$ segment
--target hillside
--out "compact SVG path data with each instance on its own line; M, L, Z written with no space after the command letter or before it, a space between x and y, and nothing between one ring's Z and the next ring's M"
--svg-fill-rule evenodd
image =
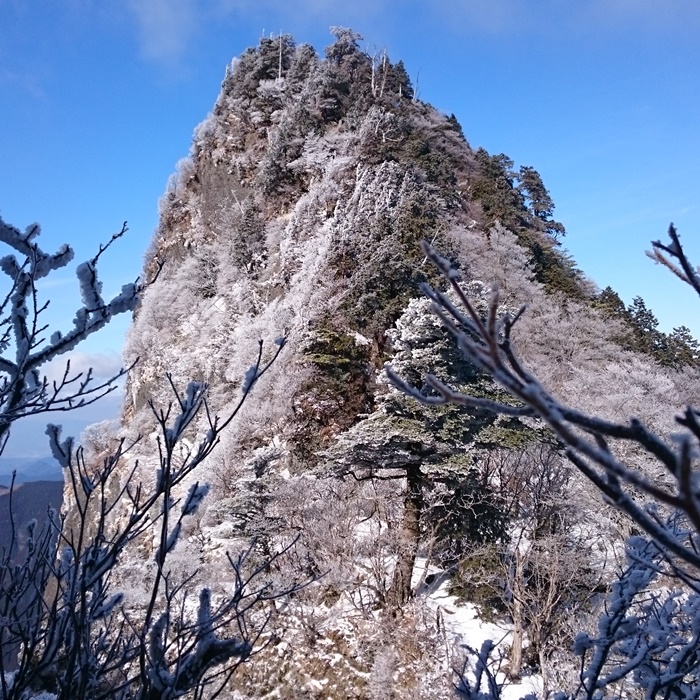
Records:
M210 413L226 417L241 396L241 386L263 340L263 358L271 357L281 336L287 345L192 480L211 483L211 491L173 554L173 575L211 586L215 594L227 590L225 553L252 547L259 562L284 549L267 572L271 581L311 581L307 588L267 609L266 647L234 675L226 692L236 698L446 698L452 695L451 669L460 664L461 643L475 644L457 624L466 601L510 636L503 648L511 680L531 676L550 689L571 683L573 631L594 624L597 604L619 562L629 526L569 464L558 445L536 419L505 418L475 407L422 407L387 382L386 364L428 395L424 377L429 372L476 396L507 401L500 387L461 354L421 293L422 282L445 290L445 283L423 256L418 243L426 238L459 268L463 286L476 308L485 310L492 288L499 287L504 310L529 306L515 333L519 355L553 393L580 409L617 421L636 414L664 436L675 429L669 417L700 388L693 351L662 363L659 354L630 343L624 314L601 303L601 294L562 249L563 225L553 219L553 204L536 170L471 147L457 121L415 98L403 63L363 53L353 32L339 29L324 56L286 36L263 40L230 65L212 112L196 130L190 154L180 162L161 202L161 219L146 260L145 277L151 279L126 343L126 361L140 360L130 375L121 426L125 440L145 435L116 478L155 481L159 448L151 402L165 407L190 380L205 382ZM145 546L115 572L137 600L139 581L148 577L150 549ZM646 457L623 443L610 448L644 471ZM188 427L188 444L194 444L210 427L202 415ZM441 607L432 595L442 585L453 597ZM514 590L529 603L514 609Z
M5 457L0 457L0 482L9 486L14 471L16 474L15 480L20 483L36 481L62 481L62 474L60 468L52 458L35 458Z
M20 530L21 538L14 546L19 548L14 553L13 559L21 558L23 549L25 536L24 532L28 523L33 520L42 523L47 519L47 509L60 510L62 495L63 483L59 481L33 481L25 483L17 484L12 493L12 509L10 509L10 488L0 487L0 551L10 547L12 529L11 524L14 520L15 527Z

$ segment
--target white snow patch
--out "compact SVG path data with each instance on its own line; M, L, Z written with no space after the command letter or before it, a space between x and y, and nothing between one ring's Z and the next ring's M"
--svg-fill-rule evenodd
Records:
M505 650L512 642L512 630L510 625L485 622L479 618L476 606L470 603L463 603L449 593L450 573L429 565L426 572L426 560L418 557L414 570L412 583L417 596L426 596L428 605L435 611L437 619L441 619L455 649L466 646L478 651L486 640L493 640L496 652ZM501 700L519 700L532 692L541 695L542 685L540 675L524 676L520 683L508 682L504 673L497 673L496 681L504 684L501 695Z
M371 344L371 341L364 336L358 332L352 332L348 334L353 338L356 345L359 346L366 346Z

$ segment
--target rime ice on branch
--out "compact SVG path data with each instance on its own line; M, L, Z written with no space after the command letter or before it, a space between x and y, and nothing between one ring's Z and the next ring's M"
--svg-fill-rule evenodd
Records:
M262 361L262 341L239 401L221 418L208 411L205 382L191 382L182 393L168 375L174 397L164 406L149 402L157 427L158 466L152 487L136 478L138 459L122 480L118 472L133 444L118 439L100 465L90 460L71 438L62 439L60 426L50 425L47 430L53 454L63 469L69 506L60 517L54 510L42 529L33 520L21 533L13 519L12 486L10 490L10 544L0 549L0 697L4 700L95 698L130 700L152 700L156 698L199 697L213 685L212 698L220 693L240 664L252 655L269 617L257 610L299 589L295 581L282 590L270 584L265 573L286 550L278 551L262 561L251 562L252 545L236 556L227 554L233 581L226 595L213 595L208 587L201 588L194 618L186 604L192 577L176 582L169 558L182 535L184 521L195 516L209 485L195 480L183 495L178 490L219 443L221 431L235 418L255 384L275 360L285 345L284 338L275 341L277 349L267 364ZM96 266L102 253L127 230L125 226L91 259L77 268L83 306L77 310L72 331L53 333L47 343L40 318L47 305L38 303L36 281L67 264L74 253L65 245L54 255L45 254L34 241L40 230L35 224L24 233L0 220L0 240L16 252L0 259L0 268L11 280L10 290L0 305L0 453L12 422L26 415L70 409L87 404L112 390L116 377L95 386L91 373L71 375L68 363L61 381L51 384L39 374L40 366L76 346L118 314L136 308L141 285L129 284L111 301L104 300ZM113 587L116 572L128 549L149 540L154 543L153 562L148 569L144 609L134 611L134 601ZM204 436L189 442L183 435L204 414ZM17 552L20 538L27 542L24 552Z
M115 382L124 372L104 382L97 382L90 371L72 374L68 361L60 381L50 382L40 371L41 366L76 347L80 342L102 328L115 316L135 309L142 289L140 282L124 285L118 295L107 301L102 297L102 284L98 277L97 266L99 259L112 243L126 232L126 224L103 246L93 258L79 265L76 270L83 305L76 311L72 329L50 332L42 316L48 305L38 300L37 281L68 265L74 257L73 249L63 244L55 254L46 253L36 242L40 232L39 224L32 224L23 232L0 219L0 241L13 251L0 259L0 268L9 280L9 289L0 303L0 445L6 440L11 423L19 417L52 411L63 411L91 403L115 388Z
M459 273L428 244L423 243L424 251L449 282L456 295L458 306L445 294L424 284L424 291L431 300L434 311L452 334L461 350L476 366L490 374L520 405L512 405L472 396L455 391L436 377L428 375L425 382L436 393L427 397L389 370L388 374L394 384L421 402L438 405L447 403L484 408L510 416L537 416L543 420L567 448L567 456L584 475L618 508L625 513L652 538L668 557L680 560L700 572L700 556L695 538L683 541L665 525L665 519L638 498L639 493L659 506L680 512L686 517L696 533L700 532L700 499L693 485L698 480L698 472L693 463L700 439L700 424L697 411L689 406L675 422L686 430L669 444L633 417L628 424L606 421L571 408L551 395L520 362L511 343L512 330L523 312L524 306L514 317L509 314L499 315L499 294L494 292L485 318L479 314L459 285ZM644 474L621 462L607 444L609 440L623 440L637 444L662 465L674 482L672 487L660 486ZM675 256L676 244L663 250ZM671 226L672 238L676 231Z

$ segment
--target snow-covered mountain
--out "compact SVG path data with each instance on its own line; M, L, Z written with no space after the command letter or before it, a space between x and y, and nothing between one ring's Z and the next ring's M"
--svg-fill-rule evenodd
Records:
M496 384L462 356L421 293L421 282L446 288L418 246L425 238L460 268L464 288L477 308L484 308L495 285L506 309L529 306L515 333L519 354L553 392L579 408L613 419L639 415L663 434L673 429L668 417L699 388L696 371L663 368L654 358L624 348L624 321L599 302L599 293L561 249L562 225L552 219L553 204L537 172L470 146L456 120L415 98L404 64L362 52L352 31L339 29L324 56L284 35L266 39L230 64L212 112L196 130L190 154L181 161L162 198L160 222L146 260L147 289L129 335L125 361L139 360L129 377L122 432L126 437L144 436L119 474L147 485L156 479L158 447L153 406L166 407L191 379L206 383L210 415L228 416L237 401L262 339L262 361L272 357L282 336L287 344L192 479L212 485L201 511L174 552L174 571L226 592L225 553L253 545L261 559L291 546L269 569L272 579L311 582L291 598L269 606L264 649L236 672L230 683L231 698L451 698L452 675L476 626L459 623L473 606L502 630L510 678L532 675L558 688L569 682L572 634L594 620L596 601L619 557L627 526L572 468L537 420L498 417L480 408L420 406L387 382L385 364L425 392L424 376L430 372L477 396L504 399ZM148 547L121 563L123 580L135 583ZM208 431L203 413L189 428L189 445ZM644 456L622 446L624 457L644 468ZM514 590L526 604L514 608ZM449 604L438 602L449 588Z

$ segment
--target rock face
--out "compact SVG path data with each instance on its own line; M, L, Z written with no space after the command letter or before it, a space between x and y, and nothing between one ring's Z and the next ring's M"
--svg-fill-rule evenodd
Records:
M533 305L522 325L520 352L555 390L569 393L597 369L621 386L610 366L622 353L610 339L618 328L589 309L594 288L557 247L561 231L513 181L506 157L471 150L456 120L415 99L403 64L363 54L351 30L335 30L336 39L322 60L309 45L296 45L289 35L263 40L230 65L212 113L196 130L190 155L180 162L161 202L161 219L146 261L146 277L158 277L147 290L128 339L125 361L140 360L129 377L123 431L140 436L138 477L147 484L154 479L153 404L164 407L190 379L207 382L210 412L225 417L241 396L241 386L263 340L263 360L273 354L275 338L286 336L288 344L195 478L212 484L205 510L174 554L184 576L196 566L200 578L216 587L226 551L253 542L263 557L294 541L295 545L269 576L314 579L307 589L271 612L270 645L231 681L241 697L325 698L451 697L452 649L439 613L415 596L418 561L441 571L459 572L469 552L508 541L528 506L512 497L493 459L546 441L538 424L503 419L475 409L423 408L389 386L382 369L387 362L418 388L429 371L481 396L499 396L497 387L462 358L420 292L420 283L443 285L423 259L418 243L425 238L462 267L464 285L476 305L486 303L492 282L499 286L506 306ZM600 507L581 498L568 504L567 527L576 527ZM560 499L573 482L560 457L550 487ZM554 536L553 520L534 524L527 537ZM608 384L595 408L615 414ZM648 390L671 399L666 375ZM204 419L191 427L193 441L208 428ZM606 519L598 514L599 532L606 531ZM136 555L124 570L137 568Z
M146 295L127 344L126 360L141 358L131 377L127 415L139 415L149 399L169 400L166 372L180 385L191 379L209 382L212 409L220 413L238 397L244 373L255 357L259 338L270 348L275 337L286 335L289 346L229 439L243 445L283 444L290 471L297 474L317 465L319 453L361 416L371 414L387 390L377 376L393 352L387 332L404 312L410 299L420 297L419 283L436 278L422 258L418 243L427 236L446 252L456 254L462 233L478 226L481 208L466 197L477 168L474 155L455 122L414 99L403 65L374 60L359 50L356 34L341 29L323 61L307 45L295 46L290 37L263 40L258 48L248 50L228 71L213 112L196 131L191 155L180 163L161 204L161 221L148 256L147 274L153 274L159 261L165 261L157 281Z

